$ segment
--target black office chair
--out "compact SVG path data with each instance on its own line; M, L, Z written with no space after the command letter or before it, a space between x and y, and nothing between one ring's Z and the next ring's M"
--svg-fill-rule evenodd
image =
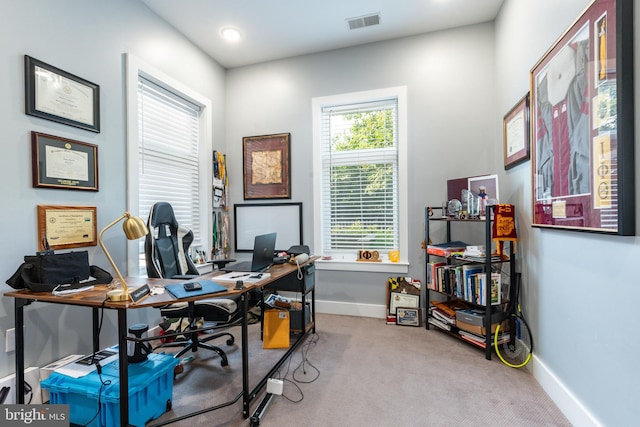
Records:
M154 204L150 212L147 224L149 231L145 240L145 255L148 278L191 279L198 277L199 273L189 256L189 248L193 240L193 231L180 228L174 214L172 206L164 201ZM224 350L207 342L226 336L228 345L234 345L234 336L227 332L214 333L203 338L198 335L203 330L198 327L200 320L214 323L210 329L237 324L241 318L238 308L238 300L229 298L211 298L192 302L180 302L161 307L161 315L166 319L178 319L178 325L182 325L184 319L188 325L184 328L179 326L177 332L183 332L182 338L172 342L166 342L156 347L185 347L173 356L178 358L190 351L196 352L200 347L215 351L221 358L221 366L228 366L228 360Z

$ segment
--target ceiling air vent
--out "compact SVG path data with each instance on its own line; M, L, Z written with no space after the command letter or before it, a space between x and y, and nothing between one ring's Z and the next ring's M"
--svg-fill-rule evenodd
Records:
M380 24L380 13L373 14L354 18L347 19L350 31L351 30Z

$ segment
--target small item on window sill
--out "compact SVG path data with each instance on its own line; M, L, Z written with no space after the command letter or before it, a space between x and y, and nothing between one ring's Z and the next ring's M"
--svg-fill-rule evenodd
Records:
M379 257L379 252L376 250L371 251L367 250L359 250L358 252L358 256L357 261L360 262L381 262L381 259Z
M325 255L324 257L323 255L321 259L324 260L331 260L332 258L333 257L329 255Z

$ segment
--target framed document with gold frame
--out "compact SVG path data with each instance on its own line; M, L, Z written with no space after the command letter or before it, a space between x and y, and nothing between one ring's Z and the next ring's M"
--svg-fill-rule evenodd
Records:
M32 169L33 187L54 188L93 191L98 191L98 154L96 145L36 132L32 132Z
M286 199L291 199L290 160L290 133L247 137L243 138L244 199L273 199L277 198Z
M97 208L94 206L67 206L37 205L39 250L45 250L45 241L48 243L51 249L64 249L97 245Z
M415 295L407 293L397 292L391 292L390 296L389 305L389 311L391 314L395 314L398 308L402 307L407 308L420 308L420 295Z

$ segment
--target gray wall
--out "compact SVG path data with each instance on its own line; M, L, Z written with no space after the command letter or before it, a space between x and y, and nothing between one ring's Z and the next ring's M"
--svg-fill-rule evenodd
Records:
M313 203L312 184L312 122L311 99L316 97L405 85L408 93L408 142L409 246L410 276L423 280L424 258L420 246L423 239L423 209L427 204L440 206L440 201L446 199L446 179L493 173L499 163L491 148L499 134L493 125L495 88L494 83L494 33L492 24L484 24L448 31L299 57L231 70L227 73L226 129L232 201L242 201L242 137L291 131L292 181L292 200L303 202L305 216L304 229L305 241L314 251L312 215ZM322 271L318 273L317 297L323 309L339 312L335 307L346 303L355 311L362 304L384 306L388 273L336 272Z
M639 349L630 316L640 293L632 278L632 260L638 257L637 237L618 237L531 228L531 194L530 161L506 172L503 167L502 117L529 89L529 70L586 6L586 0L526 2L507 0L496 24L485 24L359 47L288 59L227 71L227 126L232 182L241 182L241 148L239 144L243 136L283 132L292 132L293 200L303 202L307 216L312 208L311 118L310 99L314 97L406 84L409 101L409 190L410 276L423 278L423 258L421 247L424 204L437 204L445 195L446 179L486 173L499 174L500 200L517 205L520 241L517 268L523 272L525 311L531 321L537 351L530 368L541 384L576 425L624 425L639 415L634 400L639 377L634 361ZM384 304L384 281L388 275L320 271L318 275L317 297L322 308L346 304L350 313L356 306ZM231 194L234 201L242 200L242 186L232 186ZM305 222L305 239L313 247L311 223ZM605 268L602 263L617 265L615 269Z
M525 310L533 329L537 353L531 367L537 379L576 425L629 425L640 415L635 400L639 375L635 360L640 351L633 314L640 297L633 262L639 258L638 239L530 228L530 162L505 172L502 166L502 117L528 90L529 69L584 8L588 0L522 2L507 0L495 25L487 24L230 70L226 72L136 1L119 0L107 2L26 0L21 2L0 0L0 53L3 72L0 77L3 147L0 168L4 181L0 195L5 204L0 214L6 225L2 232L0 277L9 277L23 257L36 249L36 204L98 205L98 227L102 227L126 209L123 52L130 52L211 98L214 105L214 147L228 153L233 203L242 203L242 136L284 132L292 132L293 201L304 202L306 216L311 213L311 97L400 85L408 87L409 131L409 179L410 275L423 279L422 233L424 204L438 204L445 196L445 179L485 173L499 173L501 201L517 204L520 239L518 264L525 278ZM25 53L101 85L102 131L99 135L24 115L24 85L22 60ZM29 133L33 130L98 144L99 148L100 192L92 193L31 188ZM42 365L60 356L75 352L87 352L90 347L90 314L87 310L35 304L27 308L27 365ZM329 302L384 305L384 274L319 273L317 298ZM0 298L0 333L13 326L13 301ZM121 269L125 270L125 241L115 235L106 242ZM0 352L0 376L13 372L13 353ZM103 343L115 342L115 319L108 315L103 332ZM109 265L98 248L88 248L93 264ZM304 235L313 236L312 224L306 220ZM153 320L155 312L136 315ZM2 283L0 292L10 289Z
M0 252L0 293L10 289L4 282L20 264L24 255L37 251L37 221L36 208L37 204L97 206L98 231L126 211L126 188L124 68L123 53L129 52L213 100L214 120L213 147L224 151L224 70L139 2L125 0L95 1L73 0L41 1L33 0L16 1L0 0L0 62L2 69L0 75L2 146L0 169L3 183L0 195L3 204L0 215L2 225ZM24 73L23 58L26 54L100 85L102 130L99 134L24 115ZM37 131L98 145L99 192L90 192L31 188L30 131ZM91 348L91 310L35 303L24 310L27 329L26 366L41 366L70 353L87 353ZM126 272L126 239L114 229L105 235L105 243L121 271ZM13 299L0 298L0 333L4 344L5 330L14 327ZM107 313L101 337L102 343L111 345L116 342L116 325L113 313ZM156 310L137 310L129 315L130 322L145 320L154 326L160 318ZM14 353L5 353L4 346L0 352L0 377L14 372ZM98 246L88 248L91 263L112 270Z
M535 375L551 396L565 409L570 409L576 426L599 422L612 426L630 425L640 414L637 403L639 372L636 361L640 348L634 317L640 294L634 266L640 256L639 238L635 237L622 237L531 228L531 177L530 162L509 170L499 184L512 202L520 206L519 233L522 240L519 253L524 277L525 312L530 320L536 344ZM529 2L507 0L496 23L496 78L498 89L495 101L498 115L494 121L496 128L500 127L500 114L509 110L529 89L529 71L555 41L591 2L585 0L543 1ZM587 407L593 418L581 413L579 404ZM636 94L639 86L640 74L635 66ZM635 56L637 65L640 46L636 40ZM636 119L640 116L640 109L636 98L635 107ZM639 17L638 5L635 1L635 24ZM495 157L500 157L500 150L496 149ZM636 189L640 187L636 172ZM636 140L640 128L636 125Z

